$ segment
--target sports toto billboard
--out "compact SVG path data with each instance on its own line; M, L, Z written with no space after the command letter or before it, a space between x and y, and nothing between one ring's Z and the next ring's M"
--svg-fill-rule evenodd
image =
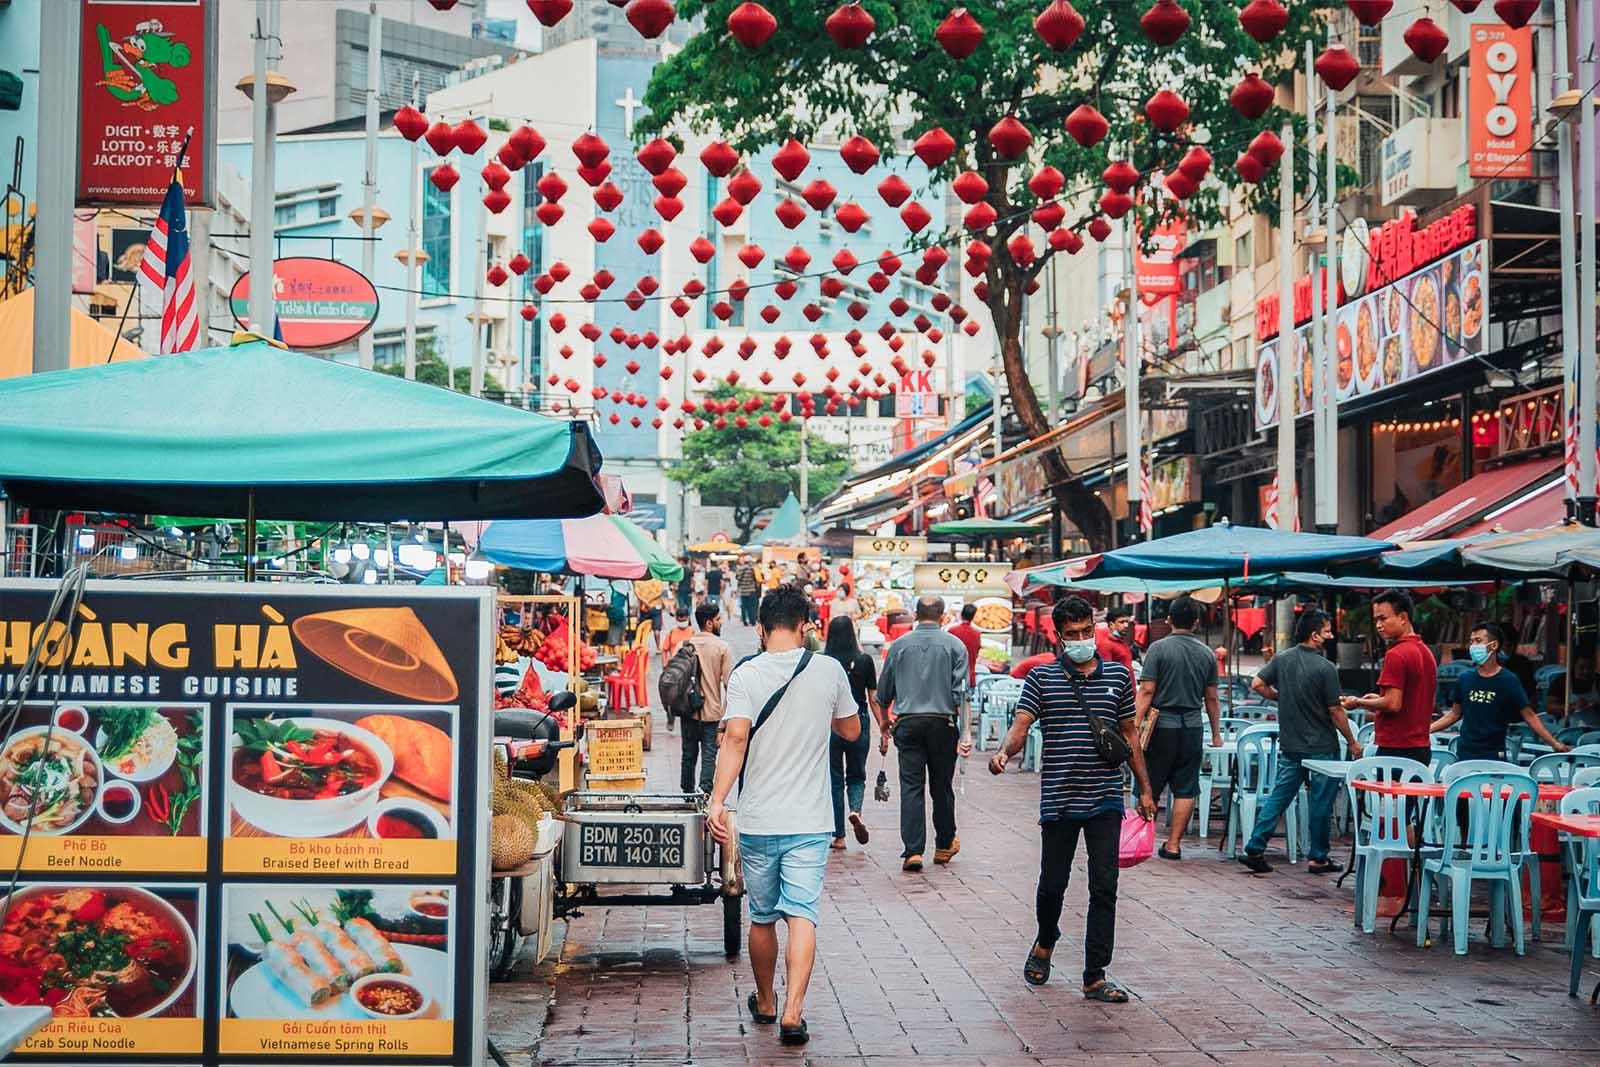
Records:
M333 348L356 339L370 327L378 316L379 300L372 282L358 271L337 261L310 257L291 257L275 260L273 267L273 285L278 326L284 343L294 349ZM250 280L248 274L239 277L230 294L230 306L236 320L246 329L253 328L248 320Z

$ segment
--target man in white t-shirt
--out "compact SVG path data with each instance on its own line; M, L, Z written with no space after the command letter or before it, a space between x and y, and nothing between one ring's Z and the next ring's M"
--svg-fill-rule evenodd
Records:
M809 1040L802 1009L815 958L817 911L834 826L828 762L831 735L850 742L860 737L860 719L847 677L838 660L803 649L803 630L812 609L808 598L794 585L784 585L766 595L759 606L758 629L765 651L736 668L727 684L724 730L707 817L715 839L725 843L729 836L724 804L742 774L736 821L743 876L751 913L749 951L756 989L746 1003L754 1023L779 1022L774 982L778 947L776 924L782 918L789 932L786 959L787 992L780 1028L780 1042L797 1046Z

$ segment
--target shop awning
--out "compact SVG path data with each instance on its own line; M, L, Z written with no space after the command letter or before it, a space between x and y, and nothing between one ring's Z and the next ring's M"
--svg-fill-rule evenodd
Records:
M1533 488L1486 513L1481 520L1461 532L1465 535L1511 533L1542 529L1559 525L1564 521L1566 513L1565 479L1562 470L1558 468L1553 478L1536 484Z
M1481 520L1490 512L1548 480L1561 464L1560 457L1546 457L1500 467L1480 473L1421 505L1404 516L1374 531L1371 536L1376 539L1403 542L1443 537Z
M1592 561L1600 558L1600 529L1572 524L1490 538L1476 543L1463 551L1463 560L1470 564L1515 575L1541 575L1568 574L1574 566L1592 566Z
M147 353L77 308L72 308L70 323L68 365L71 369L104 365L107 361L119 362L146 358ZM32 371L34 290L28 289L0 303L0 379L30 375Z
M1039 532L1039 527L1028 522L983 518L971 518L933 524L929 529L929 533L942 536L959 536L983 538L1030 536Z

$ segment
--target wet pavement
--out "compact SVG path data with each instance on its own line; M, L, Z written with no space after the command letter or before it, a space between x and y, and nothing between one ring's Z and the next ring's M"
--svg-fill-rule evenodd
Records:
M1418 949L1410 926L1366 936L1352 928L1351 889L1289 867L1273 847L1278 873L1253 877L1209 843L1187 839L1183 862L1151 861L1122 873L1113 976L1132 992L1132 1003L1116 1006L1085 1002L1079 992L1085 894L1081 857L1068 892L1054 978L1038 990L1023 983L1020 966L1034 936L1032 913L1038 853L1036 775L1015 772L993 779L975 753L957 797L962 852L951 865L909 875L900 871L896 805L866 800L871 842L831 856L822 908L817 966L805 1009L813 1040L800 1051L779 1047L774 1027L751 1024L743 1003L752 986L747 960L723 957L720 907L592 907L557 931L557 945L542 966L525 959L513 980L490 987L490 1031L512 1065L545 1064L984 1064L1370 1064L1467 1065L1529 1062L1600 1065L1600 1010L1565 995L1568 960L1557 923L1521 958L1485 943L1480 925L1464 958L1443 947ZM652 786L676 787L679 742L662 728L658 710L654 750L646 756ZM734 624L725 633L738 655L753 649L753 632ZM1585 969L1585 991L1600 979L1600 965Z

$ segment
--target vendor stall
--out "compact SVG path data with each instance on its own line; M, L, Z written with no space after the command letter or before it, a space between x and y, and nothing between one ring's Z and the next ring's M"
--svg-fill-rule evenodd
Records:
M856 596L865 617L909 610L914 592L915 565L927 559L927 539L919 536L896 536L892 537L856 536L853 540L851 570L854 579Z

